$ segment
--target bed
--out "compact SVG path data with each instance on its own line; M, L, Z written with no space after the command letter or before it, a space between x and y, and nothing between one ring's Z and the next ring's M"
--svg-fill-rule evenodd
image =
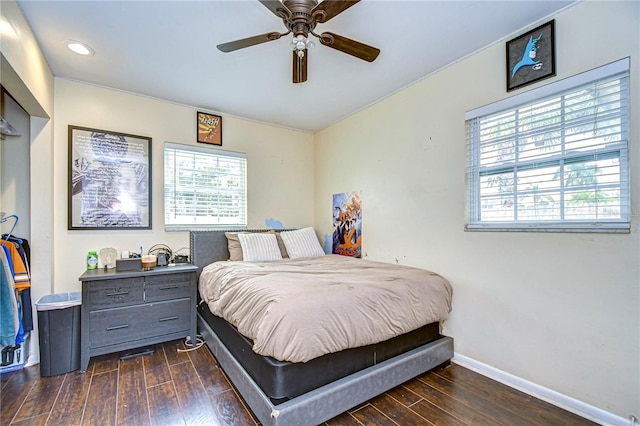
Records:
M291 425L318 424L331 418L430 369L449 362L453 355L453 339L440 335L440 319L385 339L337 351L331 347L328 353L302 353L268 355L274 348L264 349L258 334L248 337L251 333L242 322L244 311L226 321L211 312L220 309L210 300L211 296L205 288L200 290L206 298L198 304L198 327L211 351L261 423L265 425ZM230 258L225 231L191 231L190 236L190 247L192 263L199 267L200 281L208 280L212 269L216 275L235 262L221 262ZM296 259L288 262L273 262L274 266L285 270L300 260L308 271L307 259ZM238 275L250 275L253 267L249 262L240 262L244 267ZM250 233L268 232L265 230L243 230ZM257 345L266 353L262 355L254 350ZM303 336L311 335L312 328L304 331ZM279 269L269 276L277 276L283 272ZM288 279L288 275L281 275L283 283ZM278 341L276 336L263 341ZM268 321L267 317L255 321L260 322ZM301 309L313 309L311 305Z

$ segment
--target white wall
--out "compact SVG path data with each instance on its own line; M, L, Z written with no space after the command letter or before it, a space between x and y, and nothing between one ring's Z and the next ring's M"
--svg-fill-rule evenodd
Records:
M165 141L195 145L196 109L145 97L57 78L55 82L55 136L53 186L54 208L54 248L57 254L54 278L54 292L80 291L79 277L86 269L87 251L110 247L120 250L137 250L141 246L146 250L156 243L168 244L174 250L189 246L188 232L165 232L163 224L163 149ZM68 125L72 125L152 137L152 230L123 231L119 230L92 231L67 229L68 171ZM288 227L310 226L313 222L314 155L313 135L223 115L223 149L247 153L248 166L248 226L252 228L265 228L265 220L272 218L278 220Z
M556 16L557 77L537 84L542 85L631 55L632 66L631 161L633 227L629 235L465 232L465 111L505 98L504 43L500 42L315 135L316 154L315 227L321 235L332 233L331 196L335 193L363 190L363 254L371 259L423 267L442 273L451 281L454 291L452 314L443 331L455 339L455 352L623 417L640 414L640 239L639 130L640 2L584 2Z
M32 186L30 193L30 217L20 218L29 224L31 239L31 291L32 301L36 302L40 297L52 293L52 274L55 257L53 250L53 232L51 214L53 208L52 183L53 160L52 156L53 138L53 127L50 118L53 114L53 102L54 82L53 75L38 45L34 35L16 2L11 0L3 0L0 7L0 18L2 22L0 33L0 82L31 116L29 134L29 158L20 159L30 170L30 179ZM30 353L28 363L38 362L37 334L33 333L31 337Z
M3 102L2 115L20 134L20 136L7 136L0 141L0 210L9 215L17 215L19 219L13 231L13 235L22 237L30 240L30 137L29 131L30 127L30 116L7 94L3 94ZM9 232L13 228L14 220L10 220L0 225L0 231L4 234Z

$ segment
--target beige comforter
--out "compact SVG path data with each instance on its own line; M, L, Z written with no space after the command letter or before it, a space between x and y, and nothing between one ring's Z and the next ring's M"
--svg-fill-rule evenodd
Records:
M216 262L204 268L199 281L199 291L212 313L225 319L238 328L239 332L254 341L253 351L284 361L305 362L324 354L378 342L415 329L429 323L446 319L451 308L452 289L447 280L436 273L416 268L357 259L335 255L313 258L290 259L272 262Z

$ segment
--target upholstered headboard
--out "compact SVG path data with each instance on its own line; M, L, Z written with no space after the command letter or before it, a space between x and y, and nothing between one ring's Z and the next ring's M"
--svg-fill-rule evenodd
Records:
M229 255L227 239L224 232L265 232L272 231L272 229L239 229L241 230L225 229L227 230L203 231L190 231L190 255L191 263L199 267L198 278L203 267L216 261L225 261L229 259ZM280 230L276 230L278 233Z

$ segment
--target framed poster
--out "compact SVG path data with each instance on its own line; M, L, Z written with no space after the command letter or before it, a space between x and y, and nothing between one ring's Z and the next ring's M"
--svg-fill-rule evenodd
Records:
M222 146L222 117L220 116L210 114L201 112L197 112L197 142Z
M152 208L151 195L151 138L109 131L73 126L69 125L68 130L69 175L68 200L68 230L141 229L151 229L151 212Z
M360 191L355 191L350 193L333 194L333 248L332 253L347 256L360 258L362 251L362 203Z
M548 22L534 29L511 40L506 43L506 67L507 91L511 91L546 78L551 77L556 75L555 53L555 19Z

